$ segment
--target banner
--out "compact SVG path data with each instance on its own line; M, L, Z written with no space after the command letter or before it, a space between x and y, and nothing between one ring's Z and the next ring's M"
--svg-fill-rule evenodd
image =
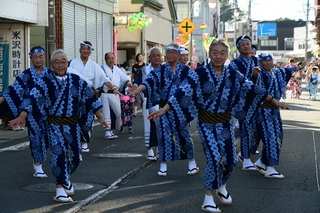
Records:
M9 44L1 44L0 42L0 95L8 88L9 76Z

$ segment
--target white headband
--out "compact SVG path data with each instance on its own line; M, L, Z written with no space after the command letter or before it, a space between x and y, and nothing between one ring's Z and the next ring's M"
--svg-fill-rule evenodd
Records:
M80 48L84 47L82 46L87 46L92 49L93 52L94 50L90 44L87 44L82 41L79 41L80 45L81 44Z

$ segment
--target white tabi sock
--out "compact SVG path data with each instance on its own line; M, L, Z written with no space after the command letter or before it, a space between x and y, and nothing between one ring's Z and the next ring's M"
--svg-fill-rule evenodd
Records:
M61 188L56 188L56 197L63 195L61 196L67 196L67 195L63 187Z
M254 166L250 158L246 159L243 159L243 167L245 167Z
M195 160L189 160L189 170L191 170L195 168L196 168L196 164Z
M87 149L88 147L88 143L82 143L82 147L83 149Z
M273 166L267 166L266 173L269 174L278 173L274 168Z
M225 196L227 196L228 193L226 189L226 184L223 185L222 184L218 190L219 192Z
M111 131L110 130L106 130L105 133L105 137L110 136L111 136Z
M154 156L154 152L153 149L149 149L151 150L148 150L148 156Z
M166 172L167 170L167 164L165 163L161 163L160 165L160 169L162 172Z
M226 189L226 184L222 185L221 185L218 190L220 194L224 195L222 196L217 193L217 194L219 197L219 198L222 202L226 204L230 204L232 203L232 199L230 195L230 193L228 197L228 193Z
M40 166L34 165L35 167L35 173L44 173L43 169L42 168L42 164L38 165Z
M219 211L219 209L216 205L213 199L213 196L205 195L205 197L203 205L205 208L206 210L214 212L215 211ZM206 206L210 205L209 206L217 207L218 208L205 207Z

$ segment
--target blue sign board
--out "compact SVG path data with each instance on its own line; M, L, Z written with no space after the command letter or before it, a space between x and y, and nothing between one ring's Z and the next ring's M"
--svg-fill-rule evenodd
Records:
M9 73L9 44L0 44L0 94L1 96L5 89L7 89L8 85Z
M258 26L258 37L277 36L276 33L276 23L259 23Z

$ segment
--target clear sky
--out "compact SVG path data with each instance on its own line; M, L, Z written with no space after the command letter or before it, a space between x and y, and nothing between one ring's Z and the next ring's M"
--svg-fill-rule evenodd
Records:
M277 19L281 17L283 18L287 17L288 18L297 20L299 19L306 20L307 0L251 0L251 14L252 20L273 20ZM314 0L309 0L309 21L315 21L315 15ZM241 10L248 11L249 0L238 0L238 5Z

